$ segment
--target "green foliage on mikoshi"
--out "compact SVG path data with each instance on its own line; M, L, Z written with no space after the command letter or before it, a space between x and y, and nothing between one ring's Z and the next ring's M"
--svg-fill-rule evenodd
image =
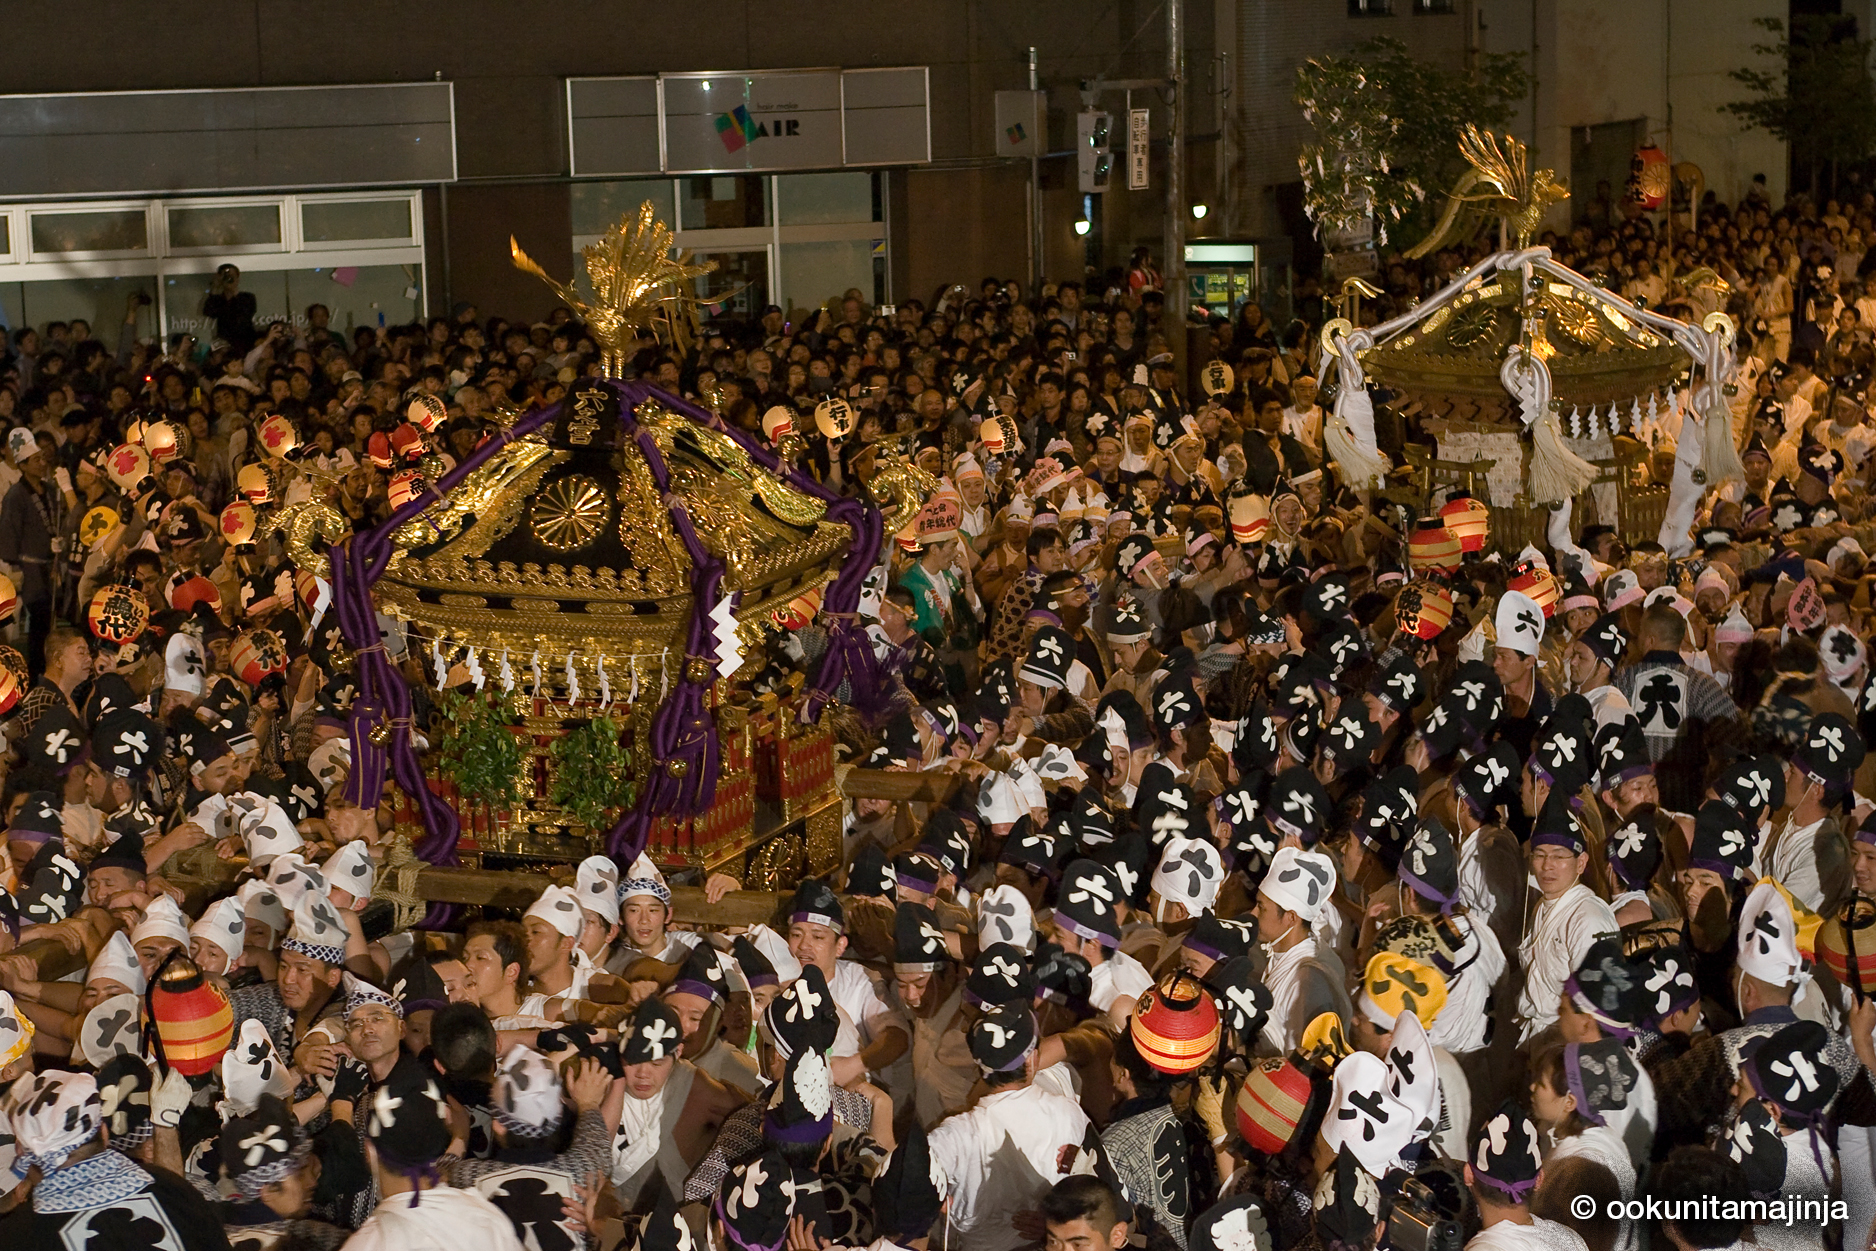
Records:
M511 730L506 698L499 694L480 691L465 693L447 689L438 693L438 705L448 724L440 735L439 766L466 798L486 803L491 807L510 807L519 801L524 752L521 738Z
M636 789L631 772L631 754L620 741L621 727L608 717L598 717L567 732L549 748L555 767L550 799L594 832L609 830L619 812L635 803Z

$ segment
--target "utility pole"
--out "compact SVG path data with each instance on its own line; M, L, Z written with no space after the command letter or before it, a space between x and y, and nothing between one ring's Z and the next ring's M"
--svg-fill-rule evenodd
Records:
M1036 95L1036 133L1030 156L1031 173L1030 186L1031 260L1030 286L1032 294L1039 297L1045 268L1043 216L1040 198L1039 175L1040 150L1046 144L1047 106ZM1028 50L1028 86L1031 93L1039 93L1038 58L1036 46L1030 46Z
M1184 256L1188 211L1184 182L1185 136L1186 124L1184 0L1166 0L1168 65L1171 96L1168 127L1168 148L1163 257L1165 308L1162 328L1173 356L1176 375L1186 386L1187 345L1186 318L1187 297Z

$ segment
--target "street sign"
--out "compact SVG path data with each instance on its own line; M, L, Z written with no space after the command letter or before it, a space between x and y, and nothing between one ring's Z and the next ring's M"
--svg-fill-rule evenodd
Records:
M997 156L1007 158L1025 158L1039 155L1047 149L1039 145L1047 141L1040 133L1043 121L1041 91L997 91L994 96L996 133L995 152Z
M1147 190L1149 177L1148 135L1149 131L1148 110L1143 107L1129 110L1128 148L1128 190L1133 191Z

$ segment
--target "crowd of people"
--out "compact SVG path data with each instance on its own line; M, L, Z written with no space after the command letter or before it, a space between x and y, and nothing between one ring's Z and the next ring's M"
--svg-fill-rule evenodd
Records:
M859 606L886 689L878 711L832 710L846 764L941 775L940 800L847 800L842 871L779 896L766 923L728 926L674 910L672 884L650 857L570 863L521 915L486 907L433 931L398 880L397 789L347 799L354 656L322 616L321 586L241 511L257 483L288 506L323 497L360 531L390 515L388 470L413 452L446 465L600 369L595 341L566 308L533 325L457 310L424 324L338 333L323 308L267 326L227 265L204 306L215 335L158 342L76 321L14 330L0 377L0 603L19 645L0 650L6 742L0 913L0 1229L19 1247L716 1251L1015 1251L1866 1246L1876 1215L1876 758L1871 757L1868 383L1875 199L1852 207L1709 203L1673 245L1637 214L1546 239L1561 259L1660 309L1736 316L1743 480L1710 484L1691 532L1635 542L1595 524L1554 549L1498 552L1483 502L1443 492L1415 519L1345 487L1325 452L1315 284L1281 327L1250 303L1183 373L1168 340L1187 333L1146 258L1099 281L961 286L879 309L854 292L819 309L709 325L687 357L646 342L631 372L786 450L828 489L867 499L884 457L904 457L938 483L926 526L899 515ZM1385 263L1370 319L1402 311L1477 255ZM814 676L831 635L825 620L771 636L749 671ZM449 732L421 638L389 635L432 745ZM720 873L699 884L713 903L740 884Z

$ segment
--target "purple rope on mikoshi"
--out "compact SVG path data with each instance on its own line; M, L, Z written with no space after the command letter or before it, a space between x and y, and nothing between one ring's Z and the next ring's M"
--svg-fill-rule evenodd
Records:
M827 520L849 526L854 536L844 565L822 600L837 624L804 720L813 720L841 682L846 680L863 710L878 703L878 672L867 637L851 619L864 581L879 553L884 527L878 510L832 493L807 474L783 465L774 452L713 414L643 383L609 383L620 398L620 429L637 442L693 566L692 608L678 680L654 714L649 732L649 781L632 809L608 834L608 852L625 863L642 851L657 816L691 816L705 811L713 801L720 768L719 747L708 696L717 658L708 615L722 594L724 566L702 543L681 500L671 493L668 470L650 434L641 430L630 410L649 398L723 434L792 487L827 503ZM341 541L330 550L334 609L347 642L357 654L361 699L368 709L381 708L392 728L388 754L391 773L416 804L426 834L414 850L418 858L433 864L455 865L460 826L456 812L430 790L410 734L412 703L408 685L384 653L370 590L394 556L393 536L514 441L558 420L564 401L526 415L397 510L377 528ZM354 761L374 760L381 789L385 753L369 741L370 724L356 716L350 729ZM437 904L422 924L444 925L453 910ZM371 778L355 769L361 791Z

